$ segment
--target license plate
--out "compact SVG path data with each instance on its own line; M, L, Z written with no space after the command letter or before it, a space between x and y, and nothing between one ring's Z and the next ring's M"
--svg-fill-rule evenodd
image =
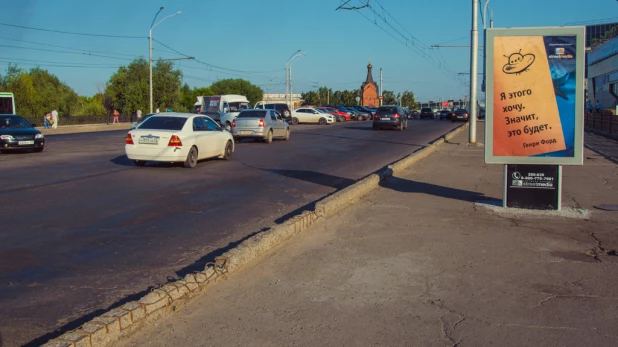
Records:
M159 137L140 137L139 142L141 144L158 144Z
M390 118L381 118L381 120L390 120Z
M240 134L243 135L250 135L254 132L250 131L240 131Z
M34 143L34 141L32 140L28 141L18 141L18 145L33 145Z
M460 115L458 116L456 117L458 118L463 118L465 117Z

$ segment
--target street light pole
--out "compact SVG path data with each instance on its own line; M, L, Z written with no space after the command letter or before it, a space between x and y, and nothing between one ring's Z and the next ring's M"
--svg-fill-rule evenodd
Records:
M472 0L472 16L471 39L470 64L470 91L469 106L470 110L469 125L469 143L474 144L476 143L476 133L477 107L476 102L477 98L478 64L478 11L479 13L478 4L478 0Z
M306 55L306 52L301 52L301 50L298 50L298 51L294 53L286 63L286 69L289 80L289 92L290 92L289 96L290 96L289 100L290 104L287 106L291 109L293 109L292 96L293 89L292 78L292 72L291 63L298 58Z
M155 24L155 21L158 15L164 8L162 5L159 10L153 19L149 32L149 105L150 113L153 113L153 72L153 68L152 45L152 31L154 27L155 27L165 20L171 17L181 14L181 10L175 13L167 16L160 21Z

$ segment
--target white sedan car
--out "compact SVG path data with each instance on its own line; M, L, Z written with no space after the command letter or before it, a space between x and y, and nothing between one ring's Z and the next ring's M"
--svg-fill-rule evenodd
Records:
M292 111L292 116L291 123L295 125L301 123L317 123L321 125L331 124L336 122L335 116L331 114L313 107L302 107Z
M234 149L234 143L232 135L223 129L210 118L206 116L186 113L165 113L151 116L140 124L138 128L130 131L127 135L125 149L127 157L135 162L136 166L143 166L147 161L170 162L183 162L185 167L192 168L197 165L198 160L215 157L230 160Z

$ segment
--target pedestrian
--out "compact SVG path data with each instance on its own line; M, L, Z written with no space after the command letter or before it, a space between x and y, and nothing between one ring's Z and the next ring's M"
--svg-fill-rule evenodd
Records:
M601 109L601 105L599 101L597 99L596 106L596 113L599 113Z
M56 109L54 108L51 114L52 120L52 127L53 129L57 129L58 123L58 113Z
M157 115L158 114L160 113L160 109L158 107L156 110Z
M119 111L116 109L114 109L113 114L113 123L119 123Z
M139 123L141 121L142 113L141 109L138 109L136 113L137 115L137 122Z
M586 103L586 106L588 113L592 113L593 111L593 107L589 99Z
M50 123L51 115L48 111L44 116L44 129L46 129L50 128Z

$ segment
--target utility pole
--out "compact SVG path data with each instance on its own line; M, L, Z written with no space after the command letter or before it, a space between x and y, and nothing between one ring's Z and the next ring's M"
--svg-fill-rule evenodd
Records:
M330 89L328 89L327 94L327 104L330 104L329 100L330 96Z
M380 68L380 106L382 106L382 68Z
M478 4L478 0L472 0L472 16L471 39L470 64L470 93L469 104L470 110L469 129L469 143L474 144L476 143L476 134L477 106L476 102L477 98L478 64L478 11L479 13Z

